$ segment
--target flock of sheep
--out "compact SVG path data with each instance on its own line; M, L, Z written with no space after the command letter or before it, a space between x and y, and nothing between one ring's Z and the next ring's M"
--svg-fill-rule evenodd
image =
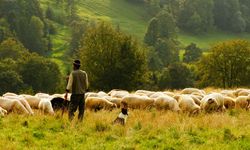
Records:
M103 109L110 110L115 109L120 107L121 102L128 104L128 108L133 109L148 109L155 108L158 110L168 110L176 112L181 112L191 114L197 114L203 111L206 112L211 112L224 111L227 109L243 109L247 110L250 109L250 89L223 90L219 92L213 92L207 93L203 90L198 89L194 88L186 88L182 90L174 92L166 91L162 92L158 92L142 90L138 90L132 93L124 90L112 90L108 93L102 92L89 92L85 94L85 108L90 110L97 111ZM34 113L32 109L39 109L43 113L55 114L53 112L67 106L70 99L64 100L64 94L57 94L51 95L43 93L38 93L35 95L18 95L14 93L6 93L0 97L0 116L3 116L11 112L13 112L33 115Z

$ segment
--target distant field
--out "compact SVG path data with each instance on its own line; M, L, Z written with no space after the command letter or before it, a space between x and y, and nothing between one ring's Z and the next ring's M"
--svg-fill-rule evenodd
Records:
M150 19L145 19L147 15L147 11L144 6L139 5L135 5L130 3L125 0L78 0L77 3L77 12L79 16L83 19L88 20L102 20L110 22L114 24L114 26L119 26L121 30L134 36L140 41L143 41L144 36ZM236 39L245 39L250 40L250 34L235 34L222 32L218 31L213 31L215 32L199 35L195 35L188 33L181 32L178 34L178 38L181 43L181 47L183 48L192 42L195 43L204 50L209 49L211 45L221 41ZM53 42L54 48L51 57L59 64L62 69L62 72L65 72L66 67L61 65L64 65L65 61L65 51L69 50L70 32L69 27L57 25L57 29L58 31L57 35L53 36ZM55 3L55 1L44 0L40 0L42 8L45 10L48 6L53 8L56 13L62 13L64 16L65 14L66 5L58 7Z
M127 1L123 0L85 0L83 1L79 1L78 9L78 13L82 18L89 19L105 20L106 21L112 22L115 26L118 25L120 26L122 30L131 34L142 40L146 31L148 20L144 19L147 14L145 7L129 3Z
M67 114L61 120L60 113L55 116L48 116L40 115L28 116L11 114L3 118L0 118L0 149L87 149L99 150L106 149L113 149L117 150L124 149L180 149L186 150L193 149L202 150L207 149L211 150L232 149L250 149L250 112L232 110L224 113L202 114L192 117L186 115L169 112L162 112L154 110L130 110L128 121L125 127L118 125L111 125L112 121L117 117L119 110L111 111L101 111L96 113L87 111L83 123L77 124L74 121L71 125L67 120Z
M238 39L243 39L250 40L250 34L245 34L247 33L241 34L237 34L227 33L219 31L216 32L199 35L194 35L181 32L178 36L179 36L179 39L184 46L185 44L185 46L191 43L191 42L195 43L201 48L205 50L208 49L213 45L221 41L233 40Z

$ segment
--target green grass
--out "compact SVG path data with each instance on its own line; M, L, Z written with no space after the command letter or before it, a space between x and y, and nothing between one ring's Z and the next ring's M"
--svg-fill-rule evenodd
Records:
M74 121L70 124L67 120L67 114L62 119L59 114L53 116L49 116L38 114L34 116L27 116L12 114L0 119L0 145L1 149L88 149L94 149L98 150L105 149L192 149L211 149L215 150L226 149L250 149L250 113L245 111L229 111L225 113L203 114L193 117L188 116L184 114L180 114L169 112L162 112L154 110L149 111L145 110L130 110L128 121L125 127L111 124L120 111L118 109L113 111L101 111L97 113L86 111L83 123L78 123Z
M56 25L57 33L59 34L53 35L51 37L53 45L53 48L51 54L50 53L50 58L56 63L57 63L60 69L63 74L66 74L68 70L67 69L68 67L70 62L69 61L69 56L66 55L68 55L70 39L70 31L68 27L57 24L54 25Z
M205 50L210 48L213 45L221 41L233 40L238 39L243 39L250 40L250 34L245 33L239 34L228 33L219 31L214 32L200 35L194 35L182 32L178 35L179 40L182 44L182 45L186 46L193 42L194 43L195 43L201 48Z
M85 1L80 1L78 4L78 12L79 16L86 19L90 19L103 20L111 22L115 25L119 25L123 31L127 32L135 36L141 40L142 40L146 31L148 20L144 19L147 14L145 7L129 3L124 0L83 0Z

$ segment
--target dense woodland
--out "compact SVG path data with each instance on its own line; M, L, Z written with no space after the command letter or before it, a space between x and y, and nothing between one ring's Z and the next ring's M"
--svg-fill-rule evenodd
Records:
M63 92L66 84L66 74L60 70L60 66L49 58L54 46L52 42L53 35L58 33L56 26L57 24L66 26L70 28L71 36L69 42L69 49L66 54L70 59L79 58L83 64L82 69L89 73L90 85L92 90L108 90L116 88L129 90L142 89L160 90L165 89L178 89L186 87L206 87L210 86L226 88L230 88L250 85L249 79L250 75L249 60L250 62L250 42L245 40L236 40L218 43L212 46L206 53L194 43L184 46L178 39L178 32L183 31L192 34L202 34L213 31L223 31L237 34L250 32L250 0L123 0L136 5L142 5L148 12L144 19L149 20L147 29L143 41L139 40L120 29L120 25L98 20L90 20L79 16L77 10L77 4L83 0L56 0L53 6L41 7L40 1L36 0L0 0L0 94L8 91L19 93L48 92L46 93ZM54 10L54 6L65 8L60 11ZM180 49L184 49L183 59L180 56Z

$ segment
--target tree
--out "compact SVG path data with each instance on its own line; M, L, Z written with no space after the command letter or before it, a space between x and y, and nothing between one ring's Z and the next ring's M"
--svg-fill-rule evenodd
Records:
M42 9L40 7L40 2L37 0L17 0L13 1L1 1L0 11L1 17L1 18L5 18L10 26L10 31L14 33L19 40L23 43L23 45L31 51L43 54L46 48L46 36L47 26L44 26L45 22L43 15Z
M158 19L156 18L152 18L150 22L146 33L144 38L144 42L149 45L152 46L154 46L155 42L156 43L158 36L158 31L159 33L158 28Z
M36 52L40 54L44 54L46 49L46 45L45 45L46 43L44 37L43 39L44 33L44 25L42 21L37 17L36 16L32 16L30 22L29 26L30 28L30 34L28 43L26 44L27 48L33 52ZM30 42L31 41L33 42Z
M45 14L46 18L51 19L49 20L54 20L55 19L55 15L53 9L51 7L47 7Z
M198 48L196 44L192 43L186 47L185 50L183 61L188 63L191 62L197 61L201 56L202 55L202 51L199 47Z
M18 61L22 59L27 59L29 57L29 53L27 49L25 49L25 48L22 44L22 43L17 40L12 38L9 38L5 40L0 44L0 59L4 59L8 58L13 60Z
M243 17L246 23L246 31L249 32L250 32L250 14L249 16L250 12L250 1L248 0L240 0L241 8L242 9L240 9L242 13L242 17Z
M155 49L158 53L159 57L163 64L163 66L167 66L171 63L176 62L179 60L179 56L177 47L176 46L176 41L169 39L170 40L164 39L158 39L156 45L155 44Z
M29 59L21 64L19 71L21 76L22 76L23 80L26 85L32 87L33 91L35 92L39 92L52 93L56 92L61 84L61 78L62 80L61 74L59 68L55 63L48 59L36 55L32 55Z
M2 18L1 20L0 18L0 43L8 38L13 37L13 35L11 31L10 30L10 26L6 20L7 19Z
M71 24L71 34L70 49L70 54L72 55L78 53L80 46L80 40L82 39L85 29L86 31L87 25L82 22L78 21L73 21Z
M198 68L199 72L200 80L199 84L202 86L214 86L226 88L230 88L238 86L245 86L250 85L249 78L250 72L250 68L248 67L250 62L250 44L248 41L244 40L233 40L235 41L230 41L219 43L211 48L210 52L208 55L204 55L199 63Z
M150 22L146 33L144 38L144 42L150 46L154 46L156 43L158 39L163 38L168 40L171 39L176 39L177 35L177 30L174 18L173 17L170 13L164 10L163 10L153 18L152 18Z
M205 0L207 1L201 0L185 0L182 7L181 6L177 21L178 27L187 32L190 32L196 34L204 33L210 31L213 27L214 22L213 13L214 5L213 0Z
M175 64L171 64L168 69L169 70L170 82L169 84L170 88L175 89L182 89L184 88L193 86L193 79L191 70L184 64L180 63L173 63Z
M144 81L147 76L146 74L147 64L146 60L147 60L144 48L135 40L130 36L125 34L120 31L115 29L110 25L106 23L99 23L94 26L88 28L82 41L82 46L80 49L80 57L84 68L89 75L90 84L93 89L104 90L109 90L115 88L125 89L130 90L135 89L143 85Z
M237 33L244 32L246 28L246 23L245 19L242 15L239 0L215 0L214 11L215 24L218 28L226 31L230 31L237 32Z
M235 13L232 18L232 23L233 21L232 27L232 31L238 33L244 32L246 29L246 22L244 18L242 17L242 13L239 11Z
M178 51L177 47L178 43L176 39L177 39L177 31L175 21L171 13L167 12L168 11L163 10L152 19L151 20L149 24L148 29L146 33L144 38L144 42L149 46L151 46L155 48L155 52L150 52L156 54L157 54L160 59L160 63L157 64L161 65L162 62L162 67L169 65L170 63L178 61ZM152 62L157 62L154 60L149 60L149 61L152 65ZM152 59L157 58L157 56L155 57L151 57ZM160 65L159 67L153 67L161 69Z

